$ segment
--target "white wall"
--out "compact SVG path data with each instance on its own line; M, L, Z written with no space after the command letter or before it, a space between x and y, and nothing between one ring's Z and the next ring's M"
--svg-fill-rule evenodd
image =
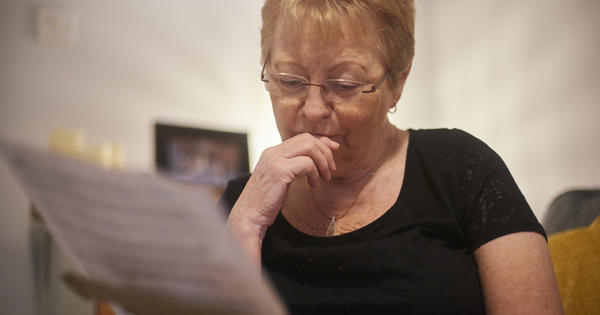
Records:
M142 1L81 1L71 0L66 2L79 13L79 33L77 41L72 47L49 47L37 44L23 28L27 23L28 5L22 1L3 1L3 40L2 61L6 69L2 73L2 134L13 134L26 141L44 145L51 130L59 126L85 129L92 141L106 138L120 141L127 149L129 167L152 169L151 123L155 118L202 126L244 131L254 125L251 119L260 107L265 107L265 97L256 72L260 70L258 45L259 37L259 12L261 1Z
M465 0L428 0L418 2L417 58L404 98L394 120L401 126L415 126L415 123L430 126L458 127L473 133L488 143L503 157L540 220L553 198L558 194L572 188L600 187L600 61L600 2L585 0L521 1L517 0L497 1ZM403 116L402 108L407 109L408 116Z
M31 30L34 20L31 16L35 8L50 3L13 0L2 0L0 6L0 136L39 146L47 146L49 133L58 126L85 130L91 143L106 140L118 141L126 149L127 167L145 170L153 169L153 144L152 125L156 119L200 127L249 132L252 158L256 156L256 149L276 143L278 138L270 113L270 107L259 79L259 12L263 1L235 0L205 1L186 0L168 1L116 0L100 1L62 0L79 14L78 37L73 46L51 46L37 44ZM28 201L8 173L5 165L0 162L0 280L0 314L33 314L33 302L28 246ZM74 305L69 311L59 307L59 314L81 314L74 308L85 309L73 301L65 301Z
M0 2L0 136L45 147L50 132L57 126L84 129L91 143L105 139L119 141L127 150L127 167L145 170L153 169L152 123L155 119L201 127L250 132L252 166L264 147L277 143L278 138L267 98L258 79L260 8L263 0L177 1L99 1L63 0L79 14L78 39L72 47L50 47L36 43L33 37L31 12L40 2L5 0ZM502 155L540 219L554 195L573 187L598 186L600 171L600 147L597 137L600 133L599 79L600 31L600 2L588 0L485 1L481 0L418 0L417 55L404 96L392 120L400 127L460 127L482 138ZM0 280L0 314L32 314L31 278L27 245L28 202L7 172L6 167L0 163Z

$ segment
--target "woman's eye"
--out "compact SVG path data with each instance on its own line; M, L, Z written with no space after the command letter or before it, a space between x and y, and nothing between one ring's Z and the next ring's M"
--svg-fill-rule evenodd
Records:
M300 86L303 85L303 81L295 79L279 79L279 83L282 85L292 87Z
M297 90L303 88L305 85L305 81L301 80L303 79L292 77L278 76L274 78L277 85L281 88L286 90L291 91Z
M360 84L353 82L348 82L337 81L333 82L329 82L328 84L329 88L335 91L338 91L347 93L348 92L352 92L360 88L361 84Z

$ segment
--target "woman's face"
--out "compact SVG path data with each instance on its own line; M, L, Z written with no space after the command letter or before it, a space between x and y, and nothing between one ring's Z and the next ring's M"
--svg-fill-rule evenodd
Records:
M387 110L397 102L399 95L387 81L374 93L360 93L349 102L332 102L327 100L318 86L310 86L307 96L292 98L270 94L278 129L283 140L305 132L318 136L326 136L339 143L341 147L333 153L337 168L337 174L341 175L356 167L368 166L370 160L382 153L382 139L391 126L387 119ZM298 30L281 22L277 27L266 71L272 73L285 73L298 75L309 79L311 83L320 84L329 79L343 79L367 83L366 90L379 81L387 72L383 56L377 48L378 43L374 34L370 36L357 33L335 41L322 41L310 27Z

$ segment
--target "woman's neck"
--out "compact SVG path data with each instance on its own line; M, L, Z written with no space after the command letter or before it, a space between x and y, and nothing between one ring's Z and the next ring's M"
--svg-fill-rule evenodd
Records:
M337 170L332 173L333 177L331 181L322 181L325 187L328 184L335 186L350 186L355 183L367 180L392 156L395 149L401 141L403 131L396 128L395 126L388 122L385 127L381 129L379 135L360 144L360 148L352 148L349 154L343 154L340 161L336 160ZM351 145L357 146L357 144L347 144Z
M406 132L393 128L379 145L380 151L371 153L373 159L360 161L351 171L339 176L335 176L331 181L321 180L318 186L313 188L309 186L305 177L298 178L292 183L284 207L284 215L292 221L299 222L303 225L308 226L308 230L325 231L332 218L338 220L350 217L369 216L364 210L370 208L367 203L372 202L377 193L377 182L383 176L377 176L383 168L385 172L386 164L390 161L397 163L394 158L406 144L408 137Z
M318 186L314 188L307 187L316 203L316 206L330 217L344 215L345 210L355 206L361 194L379 171L385 163L391 159L401 146L402 140L402 131L390 124L386 130L386 134L381 137L379 143L373 143L369 149L368 154L364 154L364 158L358 161L344 174L334 174L333 178L329 181L321 180Z

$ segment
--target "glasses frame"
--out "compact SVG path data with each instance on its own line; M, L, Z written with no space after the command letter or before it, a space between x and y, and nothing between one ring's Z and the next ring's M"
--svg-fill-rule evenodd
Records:
M372 93L376 92L379 87L383 84L390 73L388 70L383 77L374 85L371 86L371 89L364 91L360 91L363 93ZM316 86L320 87L325 94L325 87L323 83L319 84L313 83L307 78L297 75L290 74L286 73L277 73L282 74L295 76L301 78L306 79L307 83L303 83L307 88L307 94L308 92L308 87L312 86ZM267 83L270 81L265 79L265 70L267 61L265 61L262 67L261 74L261 81ZM349 81L351 80L336 79L331 80L334 81ZM350 82L361 83L365 85L369 84L357 81L352 81Z

